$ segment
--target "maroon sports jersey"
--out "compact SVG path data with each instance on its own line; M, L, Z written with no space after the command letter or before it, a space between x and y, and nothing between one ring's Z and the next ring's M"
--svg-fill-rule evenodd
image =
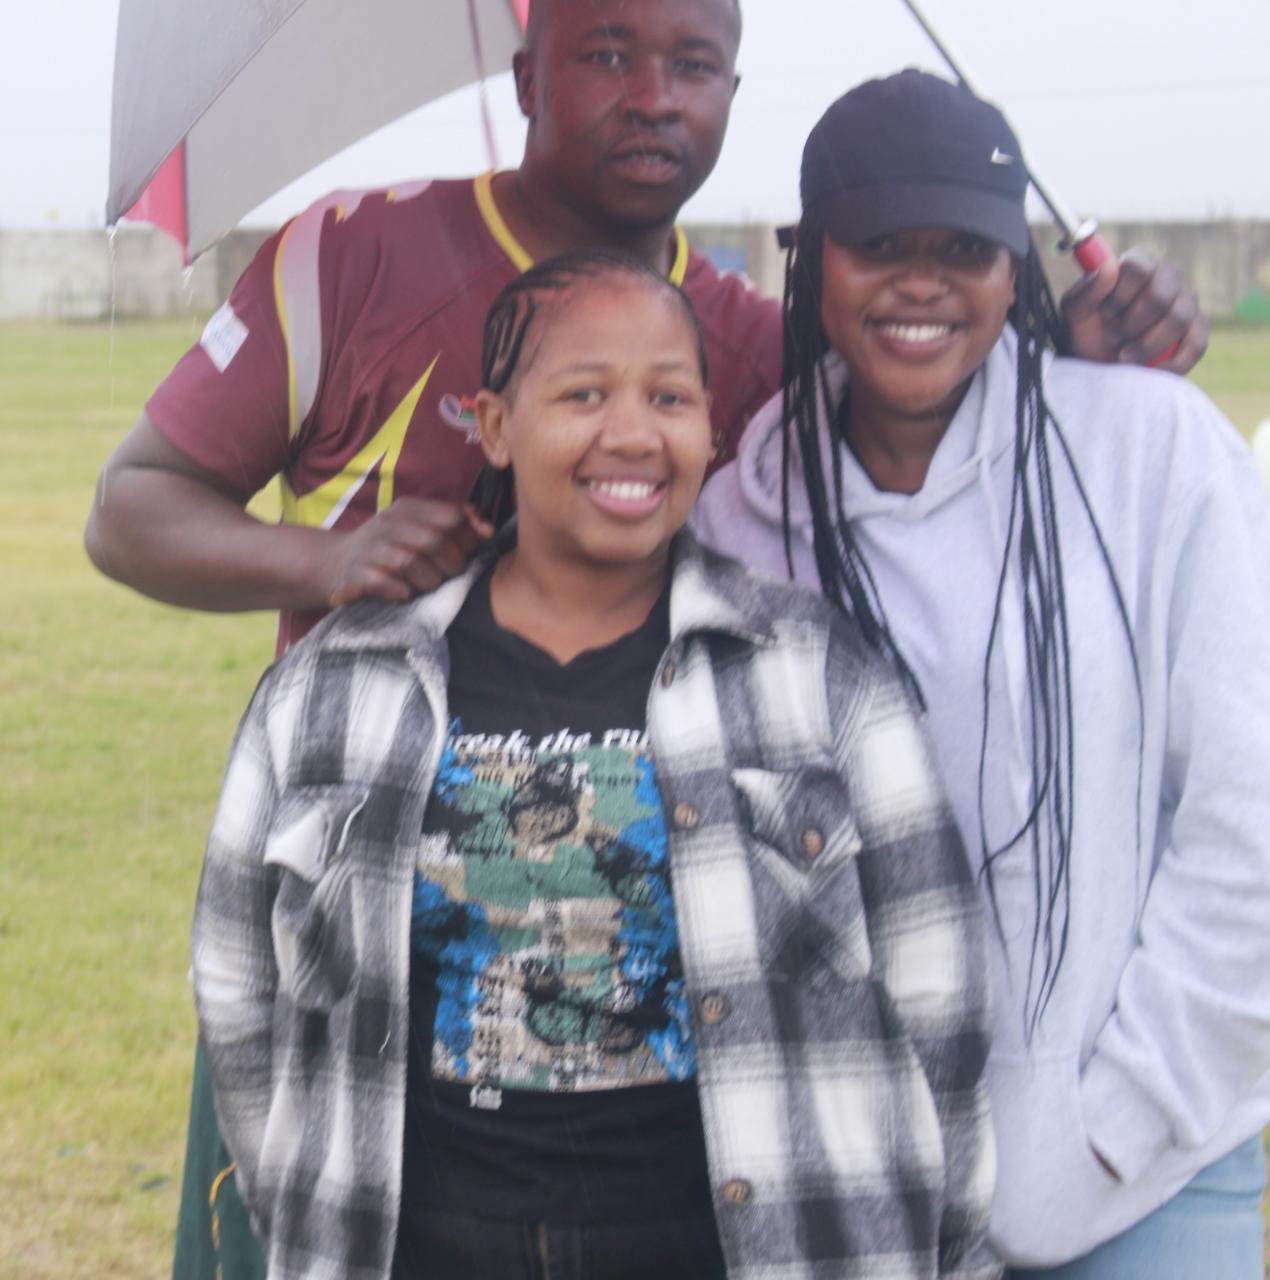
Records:
M480 351L485 313L503 286L532 262L498 215L487 174L474 180L426 181L383 190L337 192L314 204L267 241L195 345L151 396L146 411L164 438L241 494L254 493L281 474L284 521L315 527L353 529L402 494L463 502L483 462L470 402L480 385ZM683 286L698 312L706 338L720 464L730 458L748 417L778 388L780 369L780 309L737 276L721 275L676 232L678 250L670 278ZM284 613L280 616L279 651L301 636L321 615Z

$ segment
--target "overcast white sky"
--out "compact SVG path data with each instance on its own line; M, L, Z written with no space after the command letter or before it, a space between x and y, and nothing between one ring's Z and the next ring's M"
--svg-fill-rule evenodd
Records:
M1077 210L1106 218L1270 216L1270 0L926 0L925 9L990 95L1007 109L1037 171ZM744 78L720 166L685 213L685 220L789 219L796 213L797 156L809 127L832 98L860 79L914 64L939 66L900 0L746 0L740 67ZM110 95L117 0L0 0L6 23L0 45L0 226L101 226L108 168ZM387 128L287 189L245 221L274 223L332 187L378 184L412 176L460 175L486 167L475 93L466 90ZM501 162L514 164L523 138L508 76L491 81Z

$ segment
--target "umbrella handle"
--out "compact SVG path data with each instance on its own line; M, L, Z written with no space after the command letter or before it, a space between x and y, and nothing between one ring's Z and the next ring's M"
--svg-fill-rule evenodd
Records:
M1108 244L1101 235L1094 231L1089 235L1075 243L1071 250L1077 263L1086 274L1091 274L1099 268L1112 260L1114 256Z
M1071 246L1071 250L1077 263L1086 274L1091 274L1114 257L1110 247L1101 235L1094 229ZM1149 368L1157 367L1172 359L1181 345L1178 339L1165 350L1146 363Z

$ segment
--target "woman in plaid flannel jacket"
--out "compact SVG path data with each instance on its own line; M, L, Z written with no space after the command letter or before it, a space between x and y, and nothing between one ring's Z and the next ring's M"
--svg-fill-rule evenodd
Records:
M670 639L648 696L647 723L663 806L717 1230L730 1277L994 1277L999 1271L984 1242L994 1160L981 1076L987 1050L985 971L977 893L908 693L841 614L807 591L754 576L681 532L710 452L704 365L690 305L660 278L632 261L591 253L541 265L516 282L490 313L482 420L487 453L497 462L516 461L519 519L463 576L406 605L366 602L336 612L266 673L236 736L206 855L194 926L194 988L222 1125L274 1279L390 1276L401 1195L411 902L421 823L446 735L446 628L491 560L553 572L623 605L670 587ZM530 379L551 379L563 334L613 363L566 393L567 425L527 424ZM596 459L655 459L658 481L586 493ZM627 353L629 332L653 334L649 367ZM550 449L576 442L561 486ZM554 616L538 612L524 623L535 639ZM573 649L607 642L594 635L568 641ZM635 584L614 596L612 578Z

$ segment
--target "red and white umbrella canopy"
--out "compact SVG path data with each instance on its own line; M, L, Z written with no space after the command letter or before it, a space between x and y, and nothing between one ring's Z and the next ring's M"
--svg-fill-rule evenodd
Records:
M116 53L107 223L113 224L140 200L137 215L161 223L194 255L213 244L245 214L295 178L372 131L424 103L506 67L519 44L527 0L207 0L120 0Z

